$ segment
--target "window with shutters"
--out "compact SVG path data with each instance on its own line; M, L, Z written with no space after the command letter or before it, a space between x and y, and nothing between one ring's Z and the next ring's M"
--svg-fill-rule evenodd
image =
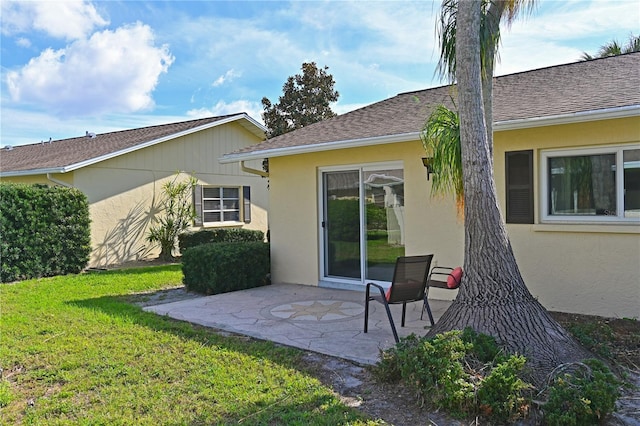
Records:
M506 223L521 223L530 224L534 223L534 216L533 155L532 149L525 151L519 151L507 152L505 157L506 173Z
M199 186L195 187L194 200L197 216L195 226L203 225L236 224L240 222L250 223L251 219L250 186L236 187Z
M546 221L605 222L640 222L640 145L623 146L586 149L543 151L541 155L542 197L542 219Z

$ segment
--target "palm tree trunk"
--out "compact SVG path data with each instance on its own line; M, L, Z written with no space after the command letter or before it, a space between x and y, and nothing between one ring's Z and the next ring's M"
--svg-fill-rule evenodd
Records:
M465 243L464 278L457 297L436 325L429 331L430 336L450 330L471 327L479 332L491 335L510 352L526 355L531 373L530 379L537 384L543 383L551 371L561 363L581 360L593 356L570 336L531 295L522 278L513 253L498 204L490 150L483 107L479 30L480 26L480 2L460 1L458 15L456 56L465 205Z

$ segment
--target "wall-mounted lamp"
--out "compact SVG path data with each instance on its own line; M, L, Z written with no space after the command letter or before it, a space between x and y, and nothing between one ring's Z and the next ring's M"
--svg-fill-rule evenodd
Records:
M427 180L430 180L430 174L434 173L433 172L432 164L433 162L433 158L431 157L423 157L422 160L423 164L427 171Z

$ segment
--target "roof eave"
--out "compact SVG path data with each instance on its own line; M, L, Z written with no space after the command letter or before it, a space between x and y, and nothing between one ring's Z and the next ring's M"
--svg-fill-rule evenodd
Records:
M253 119L245 113L243 113L220 120L216 121L180 132L169 135L143 143L121 150L97 157L65 167L65 171L71 171L94 164L123 155L164 142L204 130L236 121L245 120L256 127L260 130L250 132L260 138L264 138L267 129L262 125ZM249 129L253 126L242 126Z
M337 149L355 148L359 147L395 143L414 141L420 138L420 132L408 133L357 139L325 142L309 145L268 149L246 153L226 154L218 159L220 163L224 164L245 161L293 155L326 151Z
M317 144L289 147L268 149L244 153L226 154L218 159L223 164L244 161L309 153L374 145L415 141L420 140L420 131L408 133L367 138L325 142ZM572 124L591 121L631 117L640 115L640 104L628 106L580 112L543 117L538 117L494 122L493 131L503 131L566 124Z
M557 115L542 117L536 117L495 122L493 128L494 131L516 130L528 128L567 124L574 124L583 122L614 119L631 117L640 115L640 105L631 105L629 106L619 107Z
M0 176L4 177L8 177L36 175L50 173L66 173L123 155L164 142L204 130L236 121L244 121L247 123L241 125L259 138L264 138L267 130L268 129L245 113L242 113L187 130L169 135L117 151L112 152L104 155L62 167L18 171L0 172Z
M55 174L64 173L68 172L70 170L66 170L63 166L62 168L59 167L57 168L33 169L27 170L10 171L4 172L0 172L0 177L15 177L26 176L39 175L51 173Z

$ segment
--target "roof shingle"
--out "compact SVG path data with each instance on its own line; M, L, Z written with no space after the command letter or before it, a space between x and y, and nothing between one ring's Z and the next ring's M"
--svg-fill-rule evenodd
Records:
M612 57L544 68L497 77L494 81L493 117L495 123L557 116L640 105L640 52ZM258 145L250 146L224 157L228 159L250 153L258 154L264 151L309 146L325 143L336 143L363 139L395 135L412 134L420 131L434 107L442 103L453 108L451 97L455 95L451 85L404 93L396 96L344 114L302 128L268 140Z
M19 146L9 149L5 148L0 151L0 172L26 172L32 170L56 170L79 164L130 149L134 149L138 146L202 127L228 119L247 117L244 113L231 115L205 118L128 130L99 134L94 137L85 136L34 144Z

